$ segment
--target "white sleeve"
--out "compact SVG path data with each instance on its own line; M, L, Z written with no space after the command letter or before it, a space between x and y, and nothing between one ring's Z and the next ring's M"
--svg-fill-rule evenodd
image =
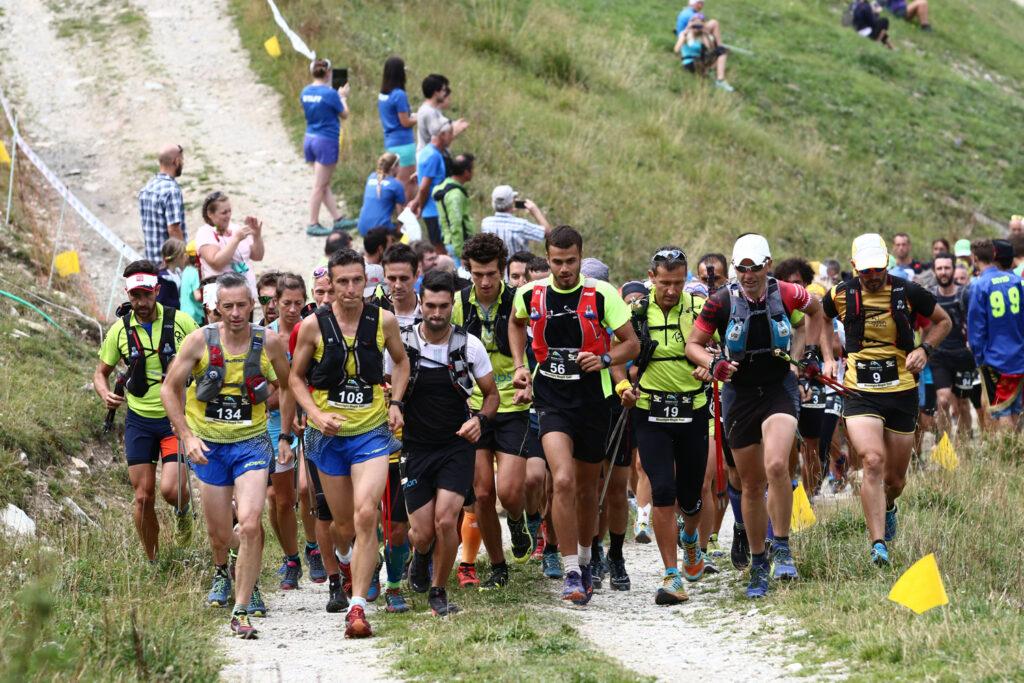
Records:
M483 344L477 336L471 334L467 334L467 359L472 366L474 378L479 378L484 376L493 372L493 370L489 356Z
M385 349L384 356L384 373L386 376L393 374L393 361L391 357L389 352Z

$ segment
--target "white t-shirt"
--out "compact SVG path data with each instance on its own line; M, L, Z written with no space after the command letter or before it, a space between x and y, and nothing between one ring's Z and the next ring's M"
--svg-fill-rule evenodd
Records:
M251 255L254 239L250 236L239 243L232 258L232 262L222 269L215 269L200 255L201 270L203 278L220 275L231 270L239 271L245 269L242 273L249 283L249 288L253 298L257 296L255 272L251 260ZM232 223L224 236L219 235L215 227L204 224L198 231L195 241L196 253L200 254L202 247L208 245L212 245L219 251L230 239L235 230L241 229L236 225ZM235 264L240 264L236 269Z
M416 138L417 150L417 154L425 146L430 143L430 137L427 131L429 130L431 122L444 116L443 112L429 104L426 100L420 107L417 112Z
M493 372L489 356L483 344L478 337L467 333L467 345L466 354L473 376L478 379ZM448 366L448 344L446 339L444 345L429 344L423 337L422 325L415 327L419 337L423 367L428 369ZM393 363L390 355L385 353L385 375L391 375L393 367Z

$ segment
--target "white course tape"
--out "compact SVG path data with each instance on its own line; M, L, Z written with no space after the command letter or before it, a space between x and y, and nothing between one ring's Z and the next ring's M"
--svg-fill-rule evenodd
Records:
M83 220L120 253L123 258L128 261L142 260L142 255L125 243L116 235L85 206L47 166L30 147L23 137L19 134L17 140L17 145L27 157L50 183L59 195L80 215ZM0 104L12 128L14 124L8 103L1 89L0 91Z
M311 61L316 60L316 53L310 49L298 35L292 31L283 17L275 3L274 0L267 0L273 14L275 21L278 25L288 37L294 49L305 56Z

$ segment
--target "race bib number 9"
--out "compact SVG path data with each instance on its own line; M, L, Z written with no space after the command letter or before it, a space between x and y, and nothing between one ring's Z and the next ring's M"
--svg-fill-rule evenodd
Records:
M341 387L328 391L327 404L335 408L349 410L361 410L371 408L373 401L373 387L350 379Z
M561 381L579 380L581 376L581 371L577 361L578 351L573 349L551 349L546 360L537 368L540 374L550 379Z
M252 405L246 396L233 396L221 395L206 404L205 420L212 423L236 426L252 426Z
M693 406L691 396L684 394L653 393L650 397L649 422L683 424L692 422Z
M898 362L894 356L880 360L855 360L856 386L863 389L878 389L900 386Z

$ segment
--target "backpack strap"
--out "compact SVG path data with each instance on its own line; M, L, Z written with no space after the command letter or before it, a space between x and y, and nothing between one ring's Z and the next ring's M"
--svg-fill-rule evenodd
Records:
M250 324L250 345L244 362L243 381L248 392L250 400L253 404L265 402L269 397L271 387L262 372L261 362L265 340L265 328L254 324Z
M164 306L162 324L158 352L165 375L168 368L176 354L175 341L175 326L177 310L172 307Z
M210 323L202 328L205 342L207 347L208 363L201 377L196 381L195 392L196 398L203 402L208 402L219 395L224 385L226 371L223 350L220 342L219 323Z
M411 396L418 374L422 357L418 331L415 324L400 328L400 335L410 362L410 373L403 400L407 400Z
M449 361L449 371L454 387L468 398L473 394L474 384L471 371L471 366L467 359L468 343L468 335L465 329L455 325L449 337L448 357Z

